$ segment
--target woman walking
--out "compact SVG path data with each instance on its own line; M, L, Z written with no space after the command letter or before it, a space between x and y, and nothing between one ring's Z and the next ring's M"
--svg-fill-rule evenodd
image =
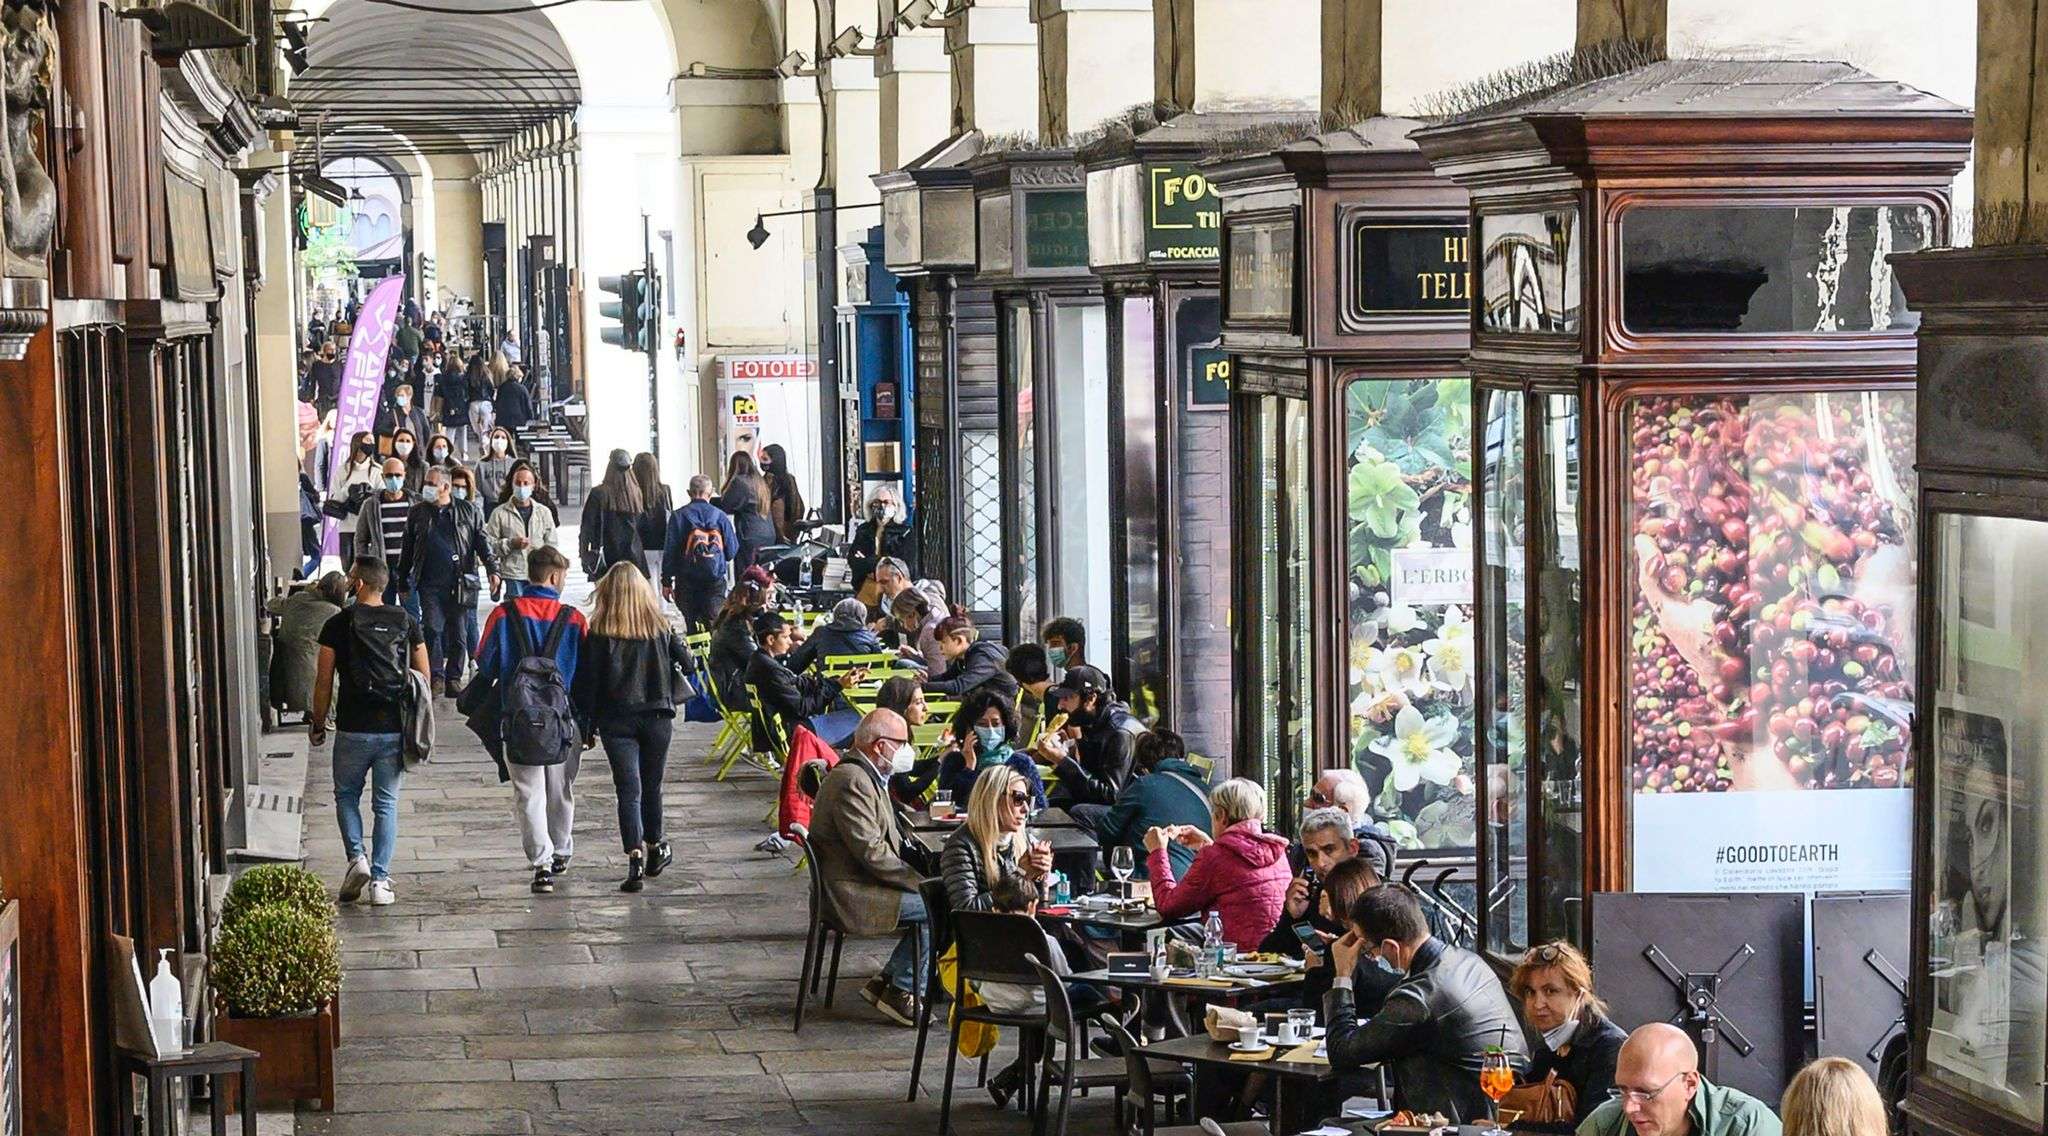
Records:
M806 508L798 483L789 469L786 452L780 444L770 444L763 448L760 467L768 492L766 510L780 542L786 544L794 544L800 535L796 525L804 519Z
M760 550L776 542L775 526L766 511L768 504L768 489L752 456L743 450L734 453L728 464L728 480L715 504L731 516L739 539L739 548L735 560L735 572L742 572L755 564Z
M486 536L499 562L499 572L507 598L522 596L531 585L527 561L531 551L553 543L556 526L553 510L535 500L538 479L531 468L522 464L510 476L509 498L492 509L486 527Z
M632 459L632 473L641 490L643 507L639 522L639 529L651 580L659 580L669 520L673 507L672 495L667 485L662 482L657 458L652 453L641 452Z
M481 460L475 464L481 491L494 501L505 498L509 476L514 465L519 459L512 435L501 427L491 427L485 433ZM473 401L472 408L479 404Z
M662 785L674 718L674 683L691 664L681 641L662 614L649 578L623 560L607 569L595 590L591 620L572 685L572 698L582 720L604 746L616 788L621 838L630 862L620 891L639 892L645 878L658 877L674 859L663 829Z
M640 533L640 520L644 505L640 487L632 472L632 457L625 449L613 449L610 455L603 481L588 497L583 510L579 537L581 560L587 576L598 579L615 563L630 562L649 580L648 565Z

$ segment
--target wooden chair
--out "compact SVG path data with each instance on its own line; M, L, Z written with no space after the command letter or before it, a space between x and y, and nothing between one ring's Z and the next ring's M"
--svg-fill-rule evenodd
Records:
M821 974L826 980L825 1003L829 1009L836 1001L836 985L843 946L848 933L831 908L823 880L821 867L806 826L793 824L790 829L806 850L805 863L808 869L809 903L805 952L795 1004L793 1032L801 1032L807 994L814 994ZM932 967L921 948L916 963L916 973L924 976ZM919 989L914 995L917 1015L924 1014L925 992ZM829 971L823 966L825 941L829 937L833 940ZM905 926L900 924L891 934L900 934Z

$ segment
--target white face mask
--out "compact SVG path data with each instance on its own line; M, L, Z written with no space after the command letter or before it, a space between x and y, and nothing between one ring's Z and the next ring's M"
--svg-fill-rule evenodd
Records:
M1571 1042L1579 1023L1575 1015L1557 1027L1544 1032L1543 1037L1546 1045L1554 1054Z
M910 745L906 744L897 748L891 762L891 774L909 772L916 761L916 751Z
M508 448L508 444L507 440L501 437L495 437L490 440L490 446L493 452L501 454L505 452Z
M409 442L400 442L394 444L394 451L398 456L403 457L409 456L413 449L413 444Z

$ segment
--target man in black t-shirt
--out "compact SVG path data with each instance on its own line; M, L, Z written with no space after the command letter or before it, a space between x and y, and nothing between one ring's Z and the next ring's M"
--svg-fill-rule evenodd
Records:
M329 707L339 686L332 765L338 824L350 863L340 889L341 902L355 902L367 890L366 903L385 906L395 900L388 873L397 838L397 801L403 773L404 692L407 668L426 677L429 663L421 626L407 611L383 602L390 571L381 559L365 556L355 560L349 578L356 604L332 617L321 630L309 738L315 748L325 743ZM366 857L360 801L366 779L373 785L374 835Z

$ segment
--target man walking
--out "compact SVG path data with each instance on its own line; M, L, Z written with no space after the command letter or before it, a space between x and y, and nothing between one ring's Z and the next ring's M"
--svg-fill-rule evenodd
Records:
M486 622L479 647L477 681L497 683L504 698L523 659L536 656L549 660L565 694L572 684L586 628L583 612L560 601L560 590L569 566L565 555L553 547L543 546L528 554L529 587L493 610ZM573 854L574 782L580 766L581 748L572 745L562 760L547 764L522 764L519 747L501 734L491 754L499 763L500 777L512 782L524 851L534 870L532 892L546 895L554 890L554 877L566 872Z
M693 475L686 486L690 502L670 515L661 559L664 595L677 605L693 630L707 629L726 598L731 558L739 543L730 516L711 503L713 485L709 476Z
M467 660L464 617L476 607L478 584L474 574L477 561L481 560L495 590L498 584L497 562L485 534L485 518L474 502L453 497L451 472L442 466L430 466L425 474L423 499L409 514L398 570L400 577L418 599L430 661L434 694L458 695Z
M356 558L349 579L356 605L331 617L320 632L308 738L315 748L325 743L329 705L340 677L332 766L338 824L349 862L338 896L342 903L354 902L367 891L367 903L382 906L395 900L388 873L397 837L397 802L403 774L404 697L410 681L406 671L428 674L427 653L418 623L405 611L384 602L390 572L383 561L370 555ZM369 856L365 857L360 800L366 779L372 783L374 830Z

